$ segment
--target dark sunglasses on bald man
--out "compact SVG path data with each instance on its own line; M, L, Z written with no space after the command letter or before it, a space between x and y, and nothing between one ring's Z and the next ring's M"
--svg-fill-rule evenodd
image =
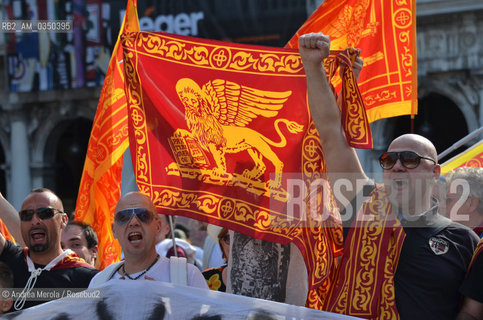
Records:
M22 221L31 221L33 217L34 214L36 213L38 217L42 220L45 220L50 219L57 213L63 213L65 212L55 208L43 207L42 208L38 208L34 210L33 209L21 210L19 213L21 222Z
M147 224L148 224L153 220L154 216L152 212L145 208L132 208L128 209L122 210L116 213L114 219L117 224L121 226L122 226L128 223L131 219L133 215L137 215L136 216L140 222Z
M387 152L383 154L379 157L379 161L381 166L384 170L388 170L394 167L398 159L399 159L403 167L409 169L413 169L418 167L420 163L421 159L429 160L436 164L436 161L430 158L425 157L421 156L416 153L412 151L403 151L401 152Z

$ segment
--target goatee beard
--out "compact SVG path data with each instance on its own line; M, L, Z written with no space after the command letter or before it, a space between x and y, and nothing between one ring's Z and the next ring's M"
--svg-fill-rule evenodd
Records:
M47 251L48 247L47 245L43 244L36 244L34 245L29 247L29 249L33 252L37 253L41 253Z

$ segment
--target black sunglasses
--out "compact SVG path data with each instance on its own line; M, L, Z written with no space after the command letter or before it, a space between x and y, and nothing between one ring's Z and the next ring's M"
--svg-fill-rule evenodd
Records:
M412 151L404 151L400 152L387 152L383 154L379 157L379 161L381 166L384 170L388 170L394 167L398 159L399 159L403 167L409 169L413 169L419 166L421 159L431 160L436 165L436 161L430 158L425 157L421 156L416 153Z
M131 219L133 215L137 215L136 216L140 222L147 224L148 224L152 221L154 217L153 213L145 208L129 208L131 209L127 209L117 212L115 215L114 219L117 224L121 226L122 226L128 223Z
M63 213L65 212L55 208L43 207L42 208L22 210L19 213L21 222L22 221L31 221L33 217L34 214L36 213L38 217L42 220L45 220L50 219L57 213Z

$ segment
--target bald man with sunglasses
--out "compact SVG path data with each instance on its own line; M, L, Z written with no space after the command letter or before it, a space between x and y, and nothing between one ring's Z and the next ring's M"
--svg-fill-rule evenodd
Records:
M338 183L340 178L353 184L344 190L343 197L336 197L342 218L348 223L344 229L344 252L336 278L324 306L324 310L368 318L415 319L455 319L460 301L459 289L479 238L473 231L438 214L438 204L432 197L433 186L441 174L435 147L429 140L419 135L405 134L393 140L387 151L379 159L384 172L384 185L375 185L364 172L354 149L348 145L341 124L341 114L321 63L329 55L330 37L319 33L303 34L299 39L299 49L306 75L309 103L314 123L319 133L332 189L339 191ZM356 75L362 67L362 60L358 57L353 68Z
M154 280L166 282L178 282L171 278L173 274L170 270L171 264L171 260L158 254L155 247L156 243L156 237L161 233L163 228L162 223L158 217L157 211L155 206L149 197L139 192L130 192L122 197L115 208L114 221L111 225L114 237L118 240L122 248L124 255L124 260L120 262L110 265L93 278L89 287L96 287L112 279L121 279L130 281L135 280ZM182 266L186 271L182 270L177 275L183 274L187 285L202 288L208 289L207 283L198 268L191 264L187 264Z
M90 281L98 271L81 259L71 250L63 250L61 246L61 233L68 220L61 201L51 190L45 188L33 189L23 202L21 209L18 213L4 198L0 196L0 211L1 217L12 217L16 215L20 225L21 236L27 248L15 246L12 242L8 241L0 233L0 260L6 263L13 272L15 293L24 292L23 298L20 294L15 300L11 311L21 310L47 301L37 301L29 298L38 296L38 290L61 288L87 288ZM54 291L46 297L49 299L60 298L61 290Z

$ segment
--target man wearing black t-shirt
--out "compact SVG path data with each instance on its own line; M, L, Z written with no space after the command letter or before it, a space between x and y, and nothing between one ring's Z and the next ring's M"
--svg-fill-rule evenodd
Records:
M98 271L86 263L70 250L62 251L61 242L61 231L66 226L68 218L64 212L61 200L51 191L42 187L32 191L25 199L22 205L21 211L17 214L15 209L0 195L0 217L17 215L20 219L20 228L22 237L27 247L23 248L15 245L0 234L0 260L6 263L13 270L14 280L14 288L18 289L24 293L25 299L19 298L14 299L15 303L11 311L21 310L47 301L33 301L28 297L39 296L35 290L59 288L87 288L91 279ZM46 290L42 295L54 299L60 297L60 292Z
M319 134L330 182L340 209L347 207L347 213L340 216L353 222L346 228L344 250L337 275L324 303L324 310L373 319L454 319L458 312L460 297L458 290L479 239L473 231L438 214L438 203L432 199L432 191L441 170L434 145L425 137L414 134L405 134L393 140L379 159L384 175L384 185L374 185L364 172L355 151L348 143L341 124L343 120L322 65L323 60L329 56L330 37L319 33L303 34L299 39L299 49L306 75L309 105L313 120ZM339 177L351 183L343 199L337 197ZM359 72L363 61L357 56L354 71ZM355 100L354 88L349 86L347 96ZM351 104L345 111L351 116L354 111ZM354 122L353 131L362 130ZM368 186L369 194L364 194ZM344 74L345 69L338 74ZM352 206L347 205L352 200Z

